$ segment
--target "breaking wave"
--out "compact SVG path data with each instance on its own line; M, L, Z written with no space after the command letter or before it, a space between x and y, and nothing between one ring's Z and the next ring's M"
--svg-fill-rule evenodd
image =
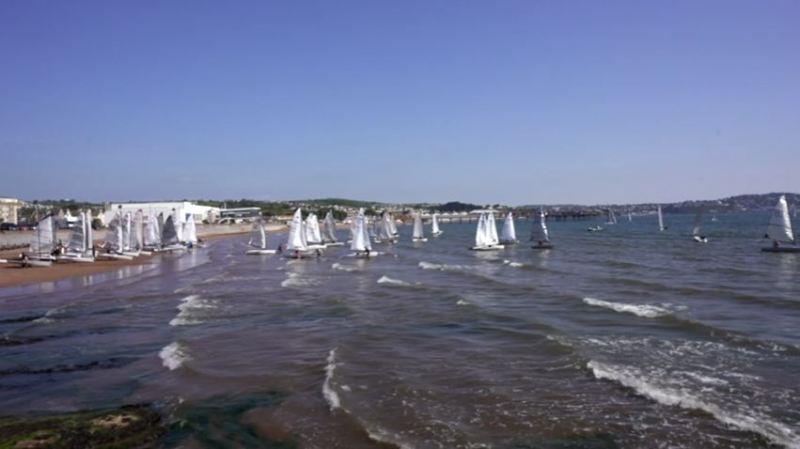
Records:
M339 262L335 263L331 266L332 269L340 271L349 272L359 271L359 269L355 267L340 264Z
M294 287L303 287L316 285L313 281L308 279L304 279L297 273L289 273L287 279L281 282L281 286L285 288Z
M591 360L586 365L597 379L614 381L628 388L632 389L638 394L649 398L659 403L671 406L704 411L723 423L743 430L752 432L762 435L774 443L794 449L800 448L800 436L791 428L782 423L774 421L753 410L737 411L728 411L717 405L706 402L682 388L680 389L659 386L645 378L634 370L602 363Z
M183 345L179 342L174 342L161 349L158 356L161 358L163 366L172 371L181 367L187 361L191 359Z
M407 282L401 280L390 278L387 276L383 276L377 280L378 285L379 284L386 284L400 286L408 286L412 285Z
M198 296L200 295L191 295L182 299L180 304L177 308L180 312L169 323L170 326L177 326L199 324L203 322L195 316L197 310L217 308L213 301L203 299Z
M322 390L323 395L331 410L332 411L341 407L340 400L337 392L333 388L331 384L333 379L336 366L335 356L336 352L336 347L329 352L327 359L327 363L325 367L325 379L323 383Z
M655 318L668 315L672 315L670 311L660 307L649 305L643 305L619 303L601 300L589 297L583 298L583 302L589 305L606 308L621 313L630 313L642 317L651 318Z

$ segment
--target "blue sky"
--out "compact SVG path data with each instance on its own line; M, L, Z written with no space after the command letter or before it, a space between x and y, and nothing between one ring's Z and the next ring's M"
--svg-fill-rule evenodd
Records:
M648 202L711 198L751 192L800 191L800 1L423 1L217 2L205 1L135 2L83 1L67 2L7 0L0 7L0 194L25 198L75 198L97 200L208 198L288 199L333 196L386 201L462 201L520 204Z

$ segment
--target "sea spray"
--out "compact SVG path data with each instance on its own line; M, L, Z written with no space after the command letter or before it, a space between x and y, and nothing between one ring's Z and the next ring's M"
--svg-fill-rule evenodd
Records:
M654 318L672 314L669 310L660 307L649 305L643 305L619 303L601 300L589 297L583 298L583 302L589 305L610 309L622 313L630 313L641 317Z

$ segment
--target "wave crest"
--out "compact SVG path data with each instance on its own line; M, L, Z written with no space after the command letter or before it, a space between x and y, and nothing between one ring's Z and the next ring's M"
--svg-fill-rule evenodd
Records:
M621 313L630 313L642 317L651 318L655 318L668 315L672 315L670 311L666 309L657 306L619 303L601 300L589 297L583 298L583 302L589 305L606 308Z

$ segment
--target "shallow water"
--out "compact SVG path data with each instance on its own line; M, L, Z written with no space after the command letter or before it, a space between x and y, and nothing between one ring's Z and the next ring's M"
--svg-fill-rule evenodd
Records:
M766 215L731 213L705 225L711 243L703 245L689 241L692 216L667 216L670 229L658 234L654 217L636 217L595 234L585 232L590 222L554 222L549 225L557 249L537 252L522 244L502 252L470 253L475 224L443 224L444 235L422 244L410 244L410 227L400 227L403 243L376 248L389 254L366 261L349 258L347 249L333 247L319 260L294 261L272 256L244 256L246 237L223 240L184 256L165 256L153 264L85 278L0 291L0 409L4 414L110 407L131 403L154 402L177 423L163 444L168 447L292 447L277 441L296 443L299 447L518 448L534 447L709 448L800 447L800 255L760 253ZM531 224L519 221L518 235L527 236ZM273 248L281 236L270 236Z

